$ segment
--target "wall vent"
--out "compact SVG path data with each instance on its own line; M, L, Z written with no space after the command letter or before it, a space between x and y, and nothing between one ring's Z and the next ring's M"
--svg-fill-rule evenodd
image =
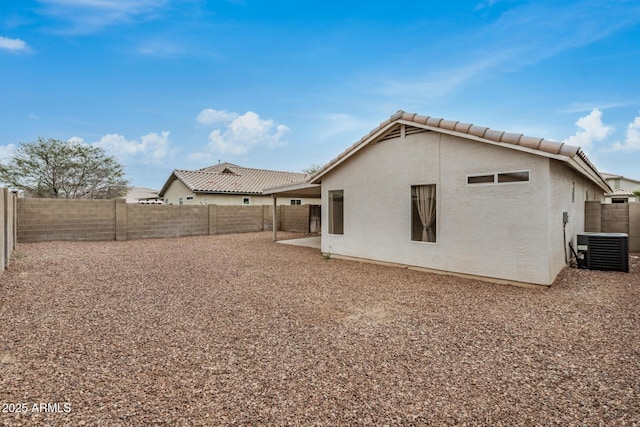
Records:
M583 233L577 235L578 252L583 254L586 267L593 270L604 270L629 272L628 239L628 235L624 233Z

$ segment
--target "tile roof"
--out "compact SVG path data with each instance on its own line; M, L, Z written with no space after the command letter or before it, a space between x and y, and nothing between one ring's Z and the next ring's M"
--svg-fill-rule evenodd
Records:
M548 156L558 155L570 158L578 157L601 179L605 186L604 179L579 147L545 139L497 130L462 122L447 120L440 118L409 113L400 110L371 131L366 135L311 176L309 182L315 183L317 179L336 164L373 139L384 137L384 131L388 132L393 129L392 123L413 125L428 130L435 130L469 139L474 139L514 148L516 146Z
M635 193L632 191L624 189L618 188L620 189L615 189L610 193L606 194L609 196L635 196Z
M142 199L150 199L158 197L158 192L159 191L143 187L131 187L126 195L126 203L136 203Z
M602 172L601 171L601 175L606 179L621 179L624 177L622 176L617 174L613 174Z
M159 193L162 197L171 183L176 179L180 180L185 186L195 193L218 193L241 194L261 194L264 188L306 181L308 174L248 168L243 167L229 163L220 164L197 170L174 170L171 175Z

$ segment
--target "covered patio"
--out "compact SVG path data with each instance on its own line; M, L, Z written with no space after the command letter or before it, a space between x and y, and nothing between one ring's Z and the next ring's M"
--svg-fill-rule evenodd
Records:
M293 198L321 198L321 184L310 184L306 182L301 182L299 183L291 184L263 189L263 195L271 195L272 199L273 241L277 241L277 226L278 222L277 209L277 201L278 197ZM318 242L313 244L313 248L317 244L319 248L319 237L317 237Z

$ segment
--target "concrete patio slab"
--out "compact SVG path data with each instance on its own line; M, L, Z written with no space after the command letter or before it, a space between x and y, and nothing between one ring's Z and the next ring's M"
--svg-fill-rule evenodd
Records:
M314 248L320 250L321 248L321 236L315 236L313 237L300 238L294 239L290 239L277 241L277 243L292 245L299 246Z

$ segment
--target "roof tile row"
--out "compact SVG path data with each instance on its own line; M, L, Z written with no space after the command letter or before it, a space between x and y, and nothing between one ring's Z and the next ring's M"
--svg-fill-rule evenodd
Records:
M274 187L306 181L307 174L247 168L228 163L223 163L213 166L194 171L188 170L174 170L172 174L193 192L206 193L251 194L262 194L264 188Z
M332 160L314 175L319 175L325 170L343 158L392 123L402 121L436 128L446 131L475 137L494 142L514 145L555 155L561 155L571 158L577 156L584 161L597 173L596 169L579 147L563 143L525 135L497 130L462 122L447 120L440 118L409 113L400 110L388 119L380 123L378 127L374 129Z

